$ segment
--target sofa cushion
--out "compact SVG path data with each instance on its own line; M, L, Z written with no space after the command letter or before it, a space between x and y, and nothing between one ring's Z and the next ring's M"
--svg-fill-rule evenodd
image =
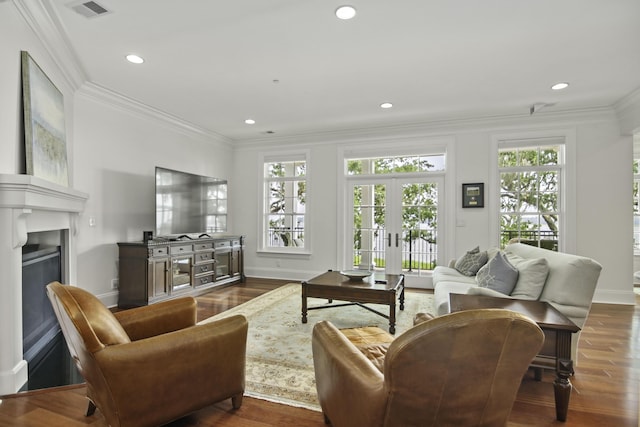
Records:
M434 302L436 314L438 316L446 314L450 312L450 305L449 296L451 293L466 294L470 288L477 287L477 283L475 282L475 278L469 278L474 280L469 282L457 281L444 281L436 283L434 289Z
M469 251L468 251L457 260L455 264L455 269L464 275L469 276L474 276L482 266L486 264L488 260L488 256L486 251L480 251L478 246Z
M475 276L468 276L464 275L459 272L454 268L442 266L437 266L433 271L433 281L434 285L441 282L449 281L453 281L465 283L476 284Z
M380 372L384 372L384 361L388 348L394 337L385 331L377 327L362 327L360 328L349 328L340 330L342 334L346 336L348 340L356 346L360 351Z
M524 258L532 259L542 257L546 259L549 265L549 273L539 300L550 302L578 326L582 327L586 319L586 314L590 308L593 296L602 266L594 260L586 257L565 253L556 252L518 243L507 245L505 250L516 254ZM584 309L585 316L577 316L572 312L571 307L578 307ZM574 333L574 337L579 336Z
M510 263L516 267L519 273L517 282L510 295L516 298L526 300L537 300L540 296L544 287L549 271L548 261L544 258L525 259L509 251L505 251L506 256Z
M466 294L471 295L488 296L498 298L507 298L512 299L512 297L503 293L486 287L475 286L470 288L469 288Z
M502 293L506 295L510 295L514 288L518 279L518 272L517 268L513 266L502 252L498 252L494 258L477 271L476 279L479 286L491 289Z

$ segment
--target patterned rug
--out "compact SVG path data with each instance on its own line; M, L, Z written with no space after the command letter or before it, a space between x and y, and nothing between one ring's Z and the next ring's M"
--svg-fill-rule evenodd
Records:
M204 323L236 314L243 314L250 321L247 343L246 376L246 390L245 395L262 399L320 411L317 401L311 345L311 337L313 325L320 320L329 320L339 328L377 326L388 331L388 320L367 310L357 306L350 306L308 311L308 324L301 324L301 284L291 283L262 295L248 302L200 322ZM433 312L433 295L405 290L405 311L396 310L396 336L411 327L414 314L418 312ZM326 299L308 298L308 307L329 305ZM384 313L388 313L388 307L374 304L368 306ZM334 301L333 305L343 303Z

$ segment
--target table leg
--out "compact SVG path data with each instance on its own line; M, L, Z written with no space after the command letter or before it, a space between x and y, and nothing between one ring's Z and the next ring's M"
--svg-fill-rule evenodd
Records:
M302 323L305 324L307 323L307 294L306 283L303 282L302 285Z
M389 330L390 334L395 334L396 312L396 308L395 293L393 293L392 300L389 304L390 309L389 314Z
M404 282L403 282L401 291L400 296L400 310L404 310L404 306L405 294Z
M553 384L554 388L556 411L556 416L557 420L564 422L567 417L570 396L572 389L572 385L569 379L570 376L573 372L573 364L572 360L559 360L557 364L556 378Z

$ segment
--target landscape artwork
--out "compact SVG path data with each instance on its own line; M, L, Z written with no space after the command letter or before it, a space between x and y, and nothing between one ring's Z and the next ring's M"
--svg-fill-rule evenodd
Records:
M68 186L68 174L63 95L40 68L27 52L21 51L24 116L24 122L26 173L64 186Z

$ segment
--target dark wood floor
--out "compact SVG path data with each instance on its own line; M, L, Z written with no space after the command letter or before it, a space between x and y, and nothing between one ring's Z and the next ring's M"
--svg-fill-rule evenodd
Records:
M640 297L636 297L636 306L594 304L581 337L576 375L572 379L574 389L571 398L567 423L556 422L552 387L553 373L545 373L542 382L536 382L531 374L525 376L510 418L509 427L527 426L638 427L638 412L640 369L639 353ZM70 386L3 397L0 406L0 427L9 426L37 427L42 426L106 426L98 410L93 417L83 417L86 406L83 386ZM173 423L173 427L196 426L274 427L279 426L320 427L325 425L321 413L246 397L241 408L234 412L229 401L220 402ZM198 298L199 308L198 318L203 319L245 302L287 282L249 278L246 283L215 290Z

